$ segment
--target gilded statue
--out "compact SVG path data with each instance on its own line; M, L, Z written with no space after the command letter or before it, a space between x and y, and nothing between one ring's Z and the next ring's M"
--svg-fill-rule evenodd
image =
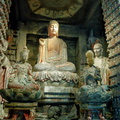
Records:
M40 44L39 49L39 54L38 63L34 66L34 70L37 71L42 71L46 70L51 71L51 70L66 71L75 72L76 70L75 65L73 63L66 61L68 60L67 55L67 46L66 44L62 39L58 38L59 24L57 21L53 20L51 21L50 22L48 28L48 38L42 39L44 38L40 38L39 41Z
M103 49L102 44L98 43L96 43L93 48L94 53L95 55L94 62L94 66L95 66L99 68L100 68L100 72L102 80L102 84L104 84L109 85L110 83L109 79L110 73L110 69L108 67L109 62L108 64L108 58L103 56Z

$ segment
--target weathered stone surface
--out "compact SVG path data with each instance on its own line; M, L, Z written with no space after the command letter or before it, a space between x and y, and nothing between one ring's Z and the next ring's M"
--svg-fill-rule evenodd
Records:
M68 72L56 71L43 71L41 72L33 72L34 76L35 80L36 78L36 81L40 83L40 85L47 86L60 86L73 87L77 87L79 82L79 76L75 73Z
M1 89L0 92L1 96L5 99L10 102L33 102L38 100L41 99L42 95L43 95L43 91L40 90L36 91L34 90L30 91L29 89L25 89L21 90L22 89L16 89L12 88L10 89Z

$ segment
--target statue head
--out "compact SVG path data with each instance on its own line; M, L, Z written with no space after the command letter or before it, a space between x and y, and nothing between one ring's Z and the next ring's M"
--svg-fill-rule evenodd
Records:
M87 59L87 63L90 67L91 66L94 64L94 53L90 50L88 50L85 55L86 55Z
M20 53L20 55L21 61L27 62L26 61L28 60L29 52L30 51L27 47L26 45Z
M96 57L101 57L103 52L102 44L98 43L96 43L93 48L93 50L95 54Z
M94 58L87 58L87 63L90 67L91 66L94 64Z
M48 36L50 37L57 36L58 37L59 28L59 24L56 20L52 20L49 22L48 31Z

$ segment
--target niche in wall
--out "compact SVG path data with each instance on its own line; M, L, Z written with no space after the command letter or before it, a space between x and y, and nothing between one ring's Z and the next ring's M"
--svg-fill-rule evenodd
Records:
M27 43L26 43L28 48L30 51L28 62L32 65L32 68L37 62L37 58L38 54L39 50L38 52L39 48L39 38L46 38L49 36L45 35L39 35L31 34L27 34ZM68 37L60 36L59 38L63 39L66 43L67 45L68 61L74 63L76 66L76 49L78 38L76 37Z

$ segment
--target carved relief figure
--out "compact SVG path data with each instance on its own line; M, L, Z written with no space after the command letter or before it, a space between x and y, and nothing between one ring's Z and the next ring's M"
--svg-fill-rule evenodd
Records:
M109 81L110 69L108 67L108 58L103 56L102 54L103 52L102 44L98 43L96 43L93 48L94 54L95 52L94 65L99 68L100 68L100 72L102 80L102 84L106 84L109 85L110 84Z
M21 61L20 62L15 64L13 67L13 72L11 73L11 77L10 77L8 86L9 88L13 88L24 89L22 88L26 89L24 88L31 89L35 89L35 90L39 89L39 87L33 78L32 73L32 66L28 63L27 63L29 52L29 51L26 46L20 54Z
M59 24L57 21L53 20L51 21L50 22L48 28L48 38L42 39L44 38L39 39L40 46L39 47L39 55L38 62L35 66L35 68L34 66L35 71L52 70L65 71L75 72L76 69L73 63L67 61L67 46L66 44L62 39L58 38Z

